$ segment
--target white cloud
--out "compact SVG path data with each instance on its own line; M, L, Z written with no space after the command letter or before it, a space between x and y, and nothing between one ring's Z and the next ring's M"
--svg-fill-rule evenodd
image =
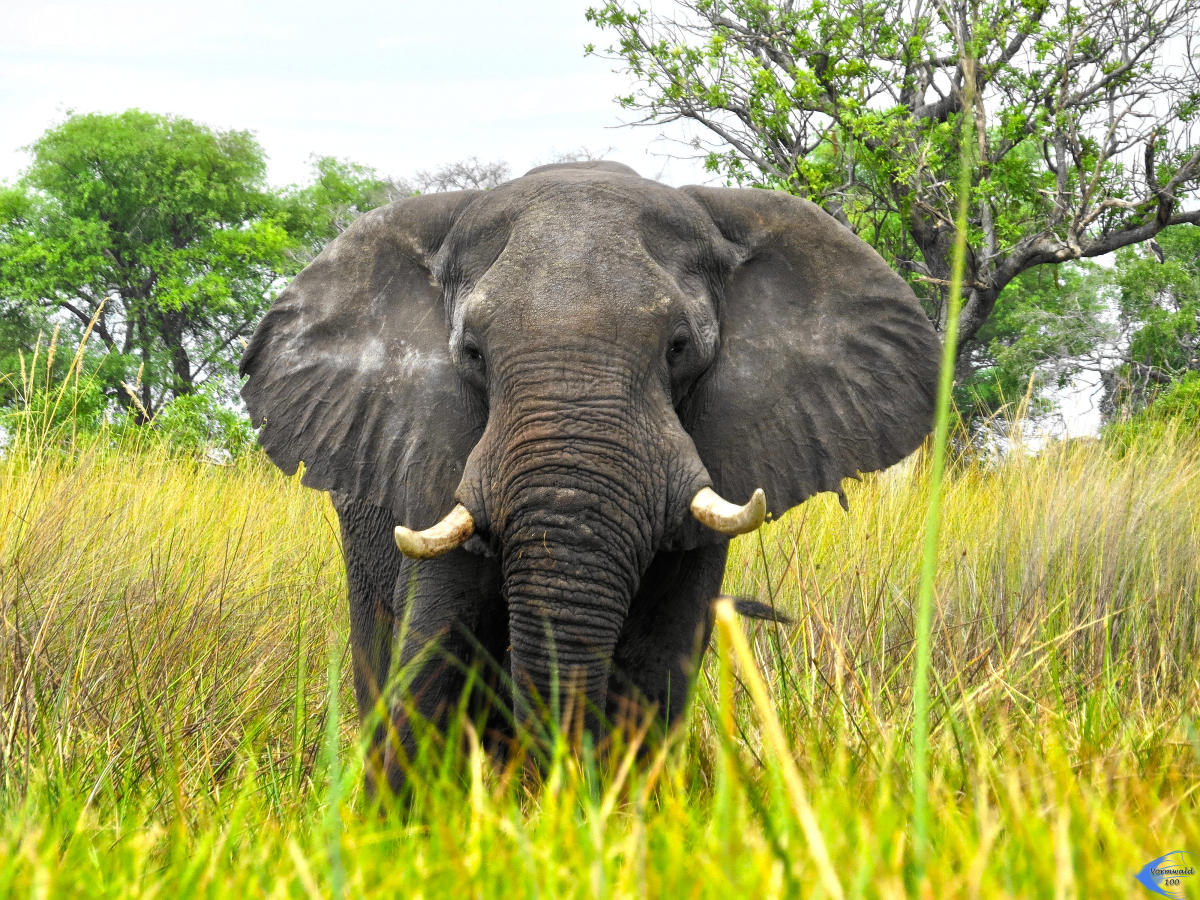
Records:
M13 16L0 69L0 111L6 140L0 148L0 178L11 178L27 160L16 148L30 143L70 110L116 112L132 107L193 118L214 127L254 130L270 156L272 181L283 184L304 178L310 153L342 156L398 176L469 156L508 161L517 173L564 150L614 148L613 156L648 174L681 183L705 178L698 165L667 161L646 152L656 136L650 129L615 129L621 114L612 97L629 88L604 60L583 58L583 43L603 38L582 19L585 6L545 0L515 4L472 2L455 4L346 2L337 4L214 1L205 3L59 3L23 5Z

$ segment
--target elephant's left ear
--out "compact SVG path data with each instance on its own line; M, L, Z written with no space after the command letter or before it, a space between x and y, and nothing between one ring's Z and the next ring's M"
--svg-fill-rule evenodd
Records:
M810 202L773 190L684 187L708 212L725 238L737 247L742 261L730 274L724 288L719 358L680 413L718 490L724 497L745 499L758 486L765 490L770 510L777 515L818 491L840 491L843 478L889 466L916 449L931 428L940 349L937 335L907 284L865 243Z

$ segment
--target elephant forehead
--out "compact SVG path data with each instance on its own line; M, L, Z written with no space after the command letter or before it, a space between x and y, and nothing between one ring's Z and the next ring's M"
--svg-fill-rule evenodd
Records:
M544 335L553 333L560 339L575 336L650 337L659 333L677 305L676 292L665 277L652 278L647 272L632 271L608 273L592 268L548 265L532 268L523 260L500 260L460 302L460 315L468 325L476 322L501 331L513 330L516 336L532 332Z
M597 263L647 255L647 245L671 244L697 246L719 238L708 216L691 198L676 189L629 174L609 171L565 170L525 176L478 197L456 222L444 246L443 262L457 267L468 277L491 264L503 250L514 243L534 255L542 254L563 264L580 257L592 257Z
M639 243L610 235L582 232L563 233L539 227L515 229L504 251L476 282L467 302L483 313L534 317L542 323L557 321L585 325L590 316L605 321L617 315L627 318L637 316L656 323L668 314L681 290L669 273L656 263Z
M445 264L455 283L455 319L470 324L527 329L533 327L544 335L551 326L571 335L615 336L656 341L679 308L707 305L707 291L694 260L713 256L708 233L694 202L674 189L630 175L603 173L599 176L574 173L568 178L553 173L523 178L481 197L458 225Z

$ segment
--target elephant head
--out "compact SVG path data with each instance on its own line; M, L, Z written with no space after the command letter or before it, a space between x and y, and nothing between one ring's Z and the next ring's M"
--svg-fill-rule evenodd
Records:
M938 353L938 339L910 290L865 243L809 202L775 191L663 186L612 162L541 167L494 190L416 196L367 213L330 244L279 297L256 331L243 359L244 396L268 455L287 473L304 461L306 484L387 512L404 552L493 567L502 600L517 698L555 698L569 680L603 712L615 658L633 631L656 628L654 610L630 611L655 560L718 553L695 594L717 590L729 535L756 527L767 509L778 515L817 491L839 491L842 478L893 464L915 448L930 428ZM703 630L706 611L692 598L689 628Z

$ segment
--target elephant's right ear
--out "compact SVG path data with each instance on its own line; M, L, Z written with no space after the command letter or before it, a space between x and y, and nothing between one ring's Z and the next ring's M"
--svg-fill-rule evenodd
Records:
M400 522L421 526L439 520L451 503L466 458L482 431L483 413L464 387L450 359L442 294L429 265L456 219L478 192L460 192L412 197L367 213L336 238L280 295L257 328L241 361L240 372L248 378L241 391L268 456L286 473L294 473L301 460L305 465L304 483L318 489L336 491L393 511Z

